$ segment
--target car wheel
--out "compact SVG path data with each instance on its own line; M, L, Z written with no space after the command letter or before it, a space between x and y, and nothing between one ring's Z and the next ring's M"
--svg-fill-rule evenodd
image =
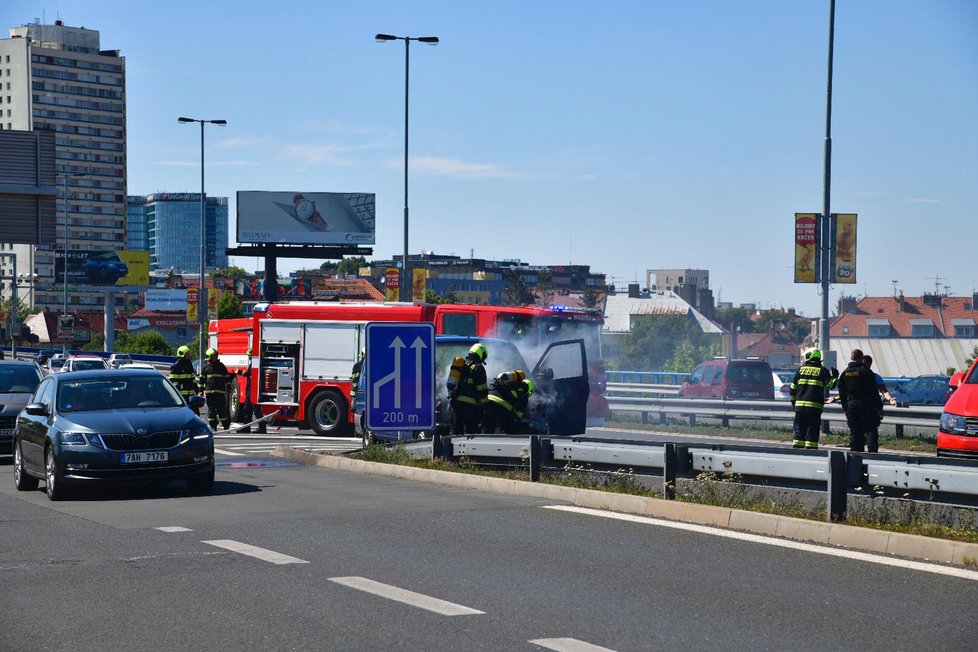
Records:
M208 493L212 490L214 482L215 472L214 462L212 457L210 469L208 473L188 477L186 481L189 491L194 494L201 494Z
M14 459L13 457L15 486L18 491L32 491L37 489L39 482L38 478L29 475L24 467L23 460L19 444L14 447Z
M46 492L50 500L55 501L63 500L67 494L64 484L64 478L62 470L59 467L53 448L49 447L46 452L45 457L45 472Z
M346 433L348 426L348 404L345 398L336 392L330 391L324 391L312 398L307 408L306 421L315 433L321 436L342 436Z
M239 393L240 393L240 389L237 378L232 381L229 396L229 412L233 422L241 422L241 407Z

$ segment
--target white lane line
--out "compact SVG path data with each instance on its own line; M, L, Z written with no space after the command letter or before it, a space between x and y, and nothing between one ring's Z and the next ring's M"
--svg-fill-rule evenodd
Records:
M163 532L171 533L184 532L190 532L194 530L185 527L179 526L162 526L153 528Z
M798 550L802 551L889 566L950 576L974 581L978 581L978 572L944 565L893 558L847 549L841 549L734 531L723 530L719 528L626 514L565 505L543 506L544 509L571 512L600 517L694 532L732 539Z
M229 451L221 449L215 448L214 451L215 453L220 454L232 456L241 456L244 454Z
M447 616L483 614L484 612L393 586L377 582L366 578L355 577L339 577L329 578L329 581L422 609Z
M258 547L232 540L209 540L202 542L210 545L260 559L275 564L304 564L310 562L293 557Z
M572 638L553 638L549 639L538 639L527 641L544 648L560 652L614 652L613 650L592 644Z

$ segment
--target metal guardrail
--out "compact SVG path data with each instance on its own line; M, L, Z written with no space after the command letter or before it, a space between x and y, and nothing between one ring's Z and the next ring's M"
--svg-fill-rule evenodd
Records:
M664 424L670 415L688 420L691 426L695 426L697 417L719 418L723 426L728 428L732 419L755 420L793 421L794 411L789 401L770 401L680 398L667 386L652 385L638 386L631 384L608 384L606 398L612 412L640 413L644 424L650 423L653 415L657 415L658 421ZM904 427L931 428L936 432L943 409L939 406L888 407L884 408L884 423L895 427L897 437L904 437ZM845 424L846 418L838 402L826 405L822 415L823 422Z
M433 441L433 457L447 459L464 457L475 463L516 467L529 465L531 481L539 481L542 469L584 465L595 471L627 471L648 476L661 474L665 499L675 499L677 479L705 473L736 476L745 480L762 479L768 484L799 488L823 488L826 492L826 518L833 521L845 520L850 488L863 495L880 493L902 497L925 494L929 501L978 503L978 461L854 453L835 450L804 451L780 448L718 445L688 445L659 441L636 442L585 437L561 438L541 436L499 435L447 437L436 435Z
M644 371L606 370L606 382L610 383L627 384L631 383L638 384L656 384L680 386L689 374L682 372ZM890 389L896 389L898 385L913 379L909 377L902 376L900 377L883 377L883 381L887 384Z

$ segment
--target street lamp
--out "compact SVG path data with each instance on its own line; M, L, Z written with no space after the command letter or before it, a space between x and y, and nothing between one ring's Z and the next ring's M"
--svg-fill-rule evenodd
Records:
M222 119L214 120L207 120L184 117L178 117L178 123L200 123L201 161L200 221L200 233L199 290L197 304L199 331L199 357L201 368L204 362L206 344L208 335L207 326L207 297L205 289L205 248L206 242L205 215L204 172L204 125L208 123L225 127L227 121ZM203 310L200 309L203 303Z
M416 41L434 46L439 43L439 38L434 36L420 37L397 36L386 34L376 34L375 40L382 43L395 40L403 40L405 44L405 117L404 140L404 244L400 284L400 297L402 301L407 301L411 297L412 279L409 273L408 260L408 243L409 221L408 196L408 118L409 112L408 108L409 86L409 46L411 41Z
M68 179L86 179L90 176L86 174L74 174L66 172L62 173L63 185L63 199L64 231L63 254L63 310L62 315L67 317L68 313L68 248L69 239L68 232ZM67 353L67 342L63 342L63 352Z

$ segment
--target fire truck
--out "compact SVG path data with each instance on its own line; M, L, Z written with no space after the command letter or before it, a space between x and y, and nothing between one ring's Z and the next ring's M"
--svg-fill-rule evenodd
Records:
M437 334L503 338L513 342L526 359L536 359L553 340L584 339L588 361L598 361L589 365L590 389L587 414L591 423L607 415L607 402L604 396L604 368L600 361L601 313L572 309L454 304L305 302L257 303L250 317L214 320L209 325L209 346L216 349L230 371L248 371L250 358L251 402L261 416L276 413L272 421L282 423L294 422L323 436L347 436L352 434L351 370L365 344L365 327L368 322L387 321L410 322L424 321L433 323ZM232 417L237 418L245 398L247 380L241 376L232 388L231 405Z

